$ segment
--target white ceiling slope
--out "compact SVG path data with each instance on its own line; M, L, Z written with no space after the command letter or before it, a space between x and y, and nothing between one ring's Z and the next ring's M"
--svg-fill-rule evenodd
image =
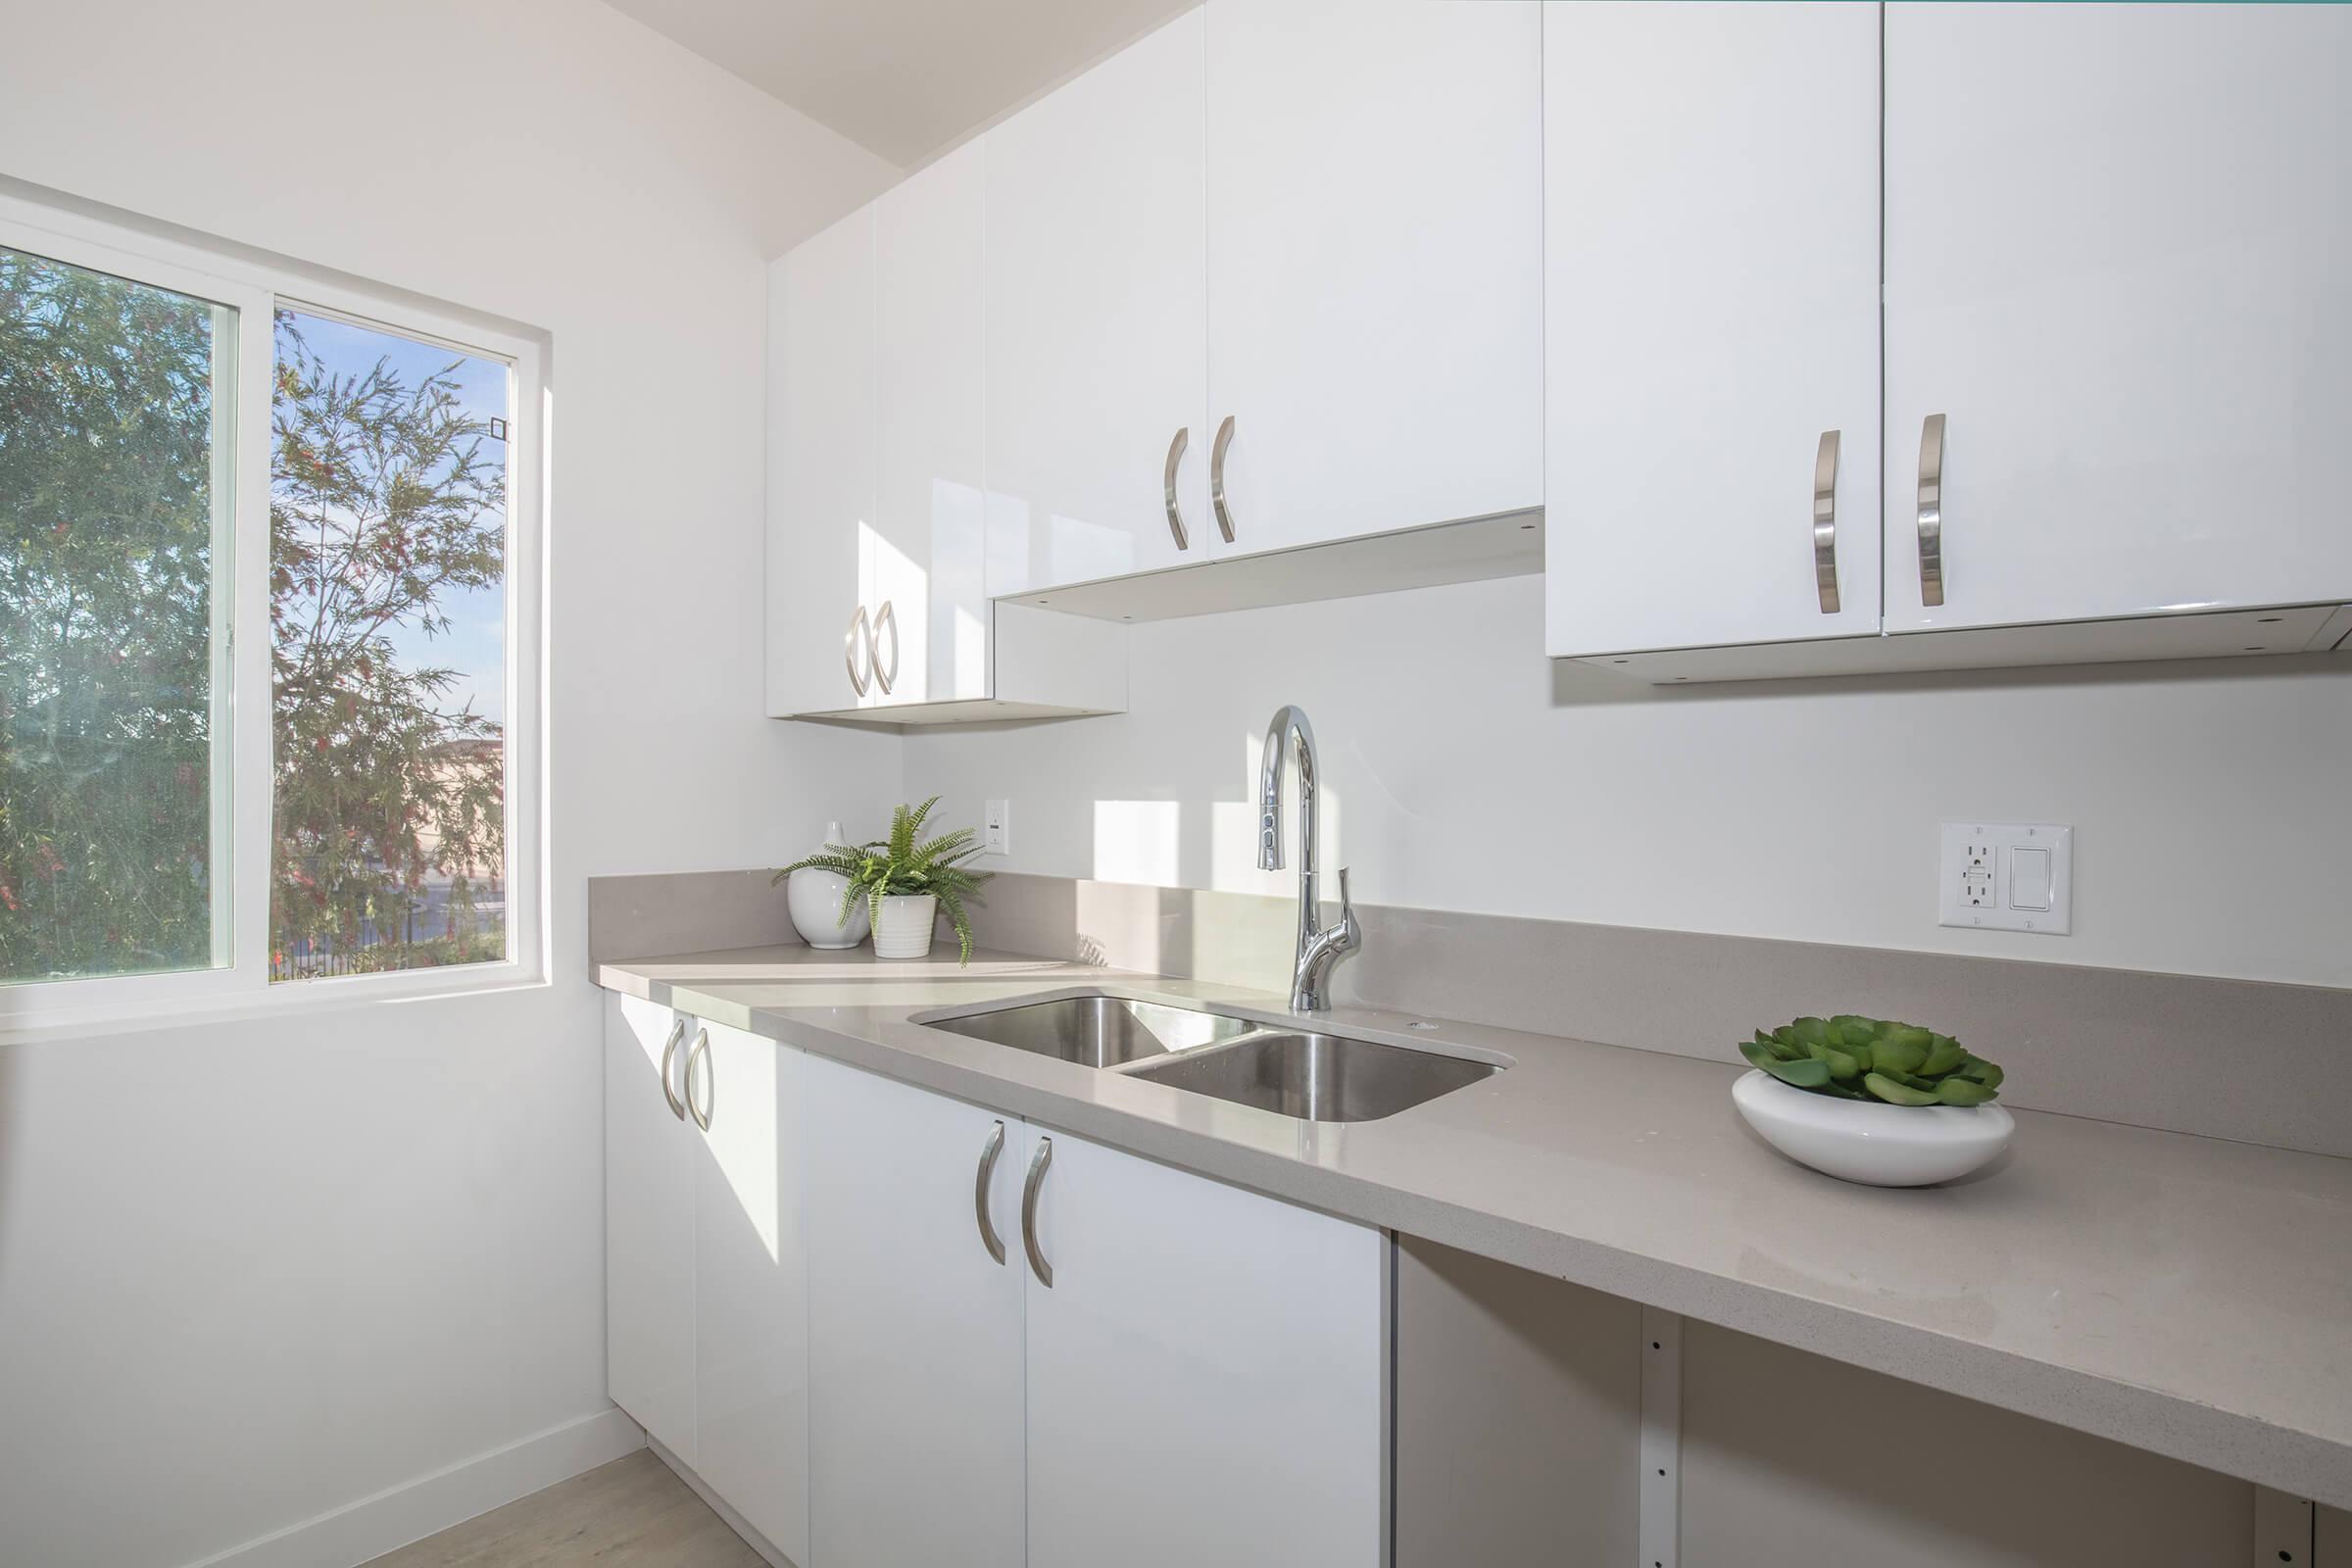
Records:
M609 0L618 9L900 167L910 165L1051 87L1188 8L1194 0Z

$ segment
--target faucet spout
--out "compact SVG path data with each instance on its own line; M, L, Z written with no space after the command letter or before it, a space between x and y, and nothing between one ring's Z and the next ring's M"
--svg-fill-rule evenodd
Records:
M1285 758L1296 751L1299 780L1299 842L1300 903L1291 1005L1294 1011L1320 1011L1328 1004L1322 982L1333 960L1358 944L1358 930L1348 896L1347 870L1340 871L1343 906L1341 921L1327 928L1320 925L1317 789L1319 770L1313 730L1303 710L1295 705L1280 709L1270 723L1261 761L1258 863L1261 869L1275 870L1284 867L1280 824Z

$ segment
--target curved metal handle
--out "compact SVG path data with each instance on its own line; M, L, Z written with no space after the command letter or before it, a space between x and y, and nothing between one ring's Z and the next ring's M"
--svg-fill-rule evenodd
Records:
M1224 489L1224 461L1235 427L1236 417L1229 414L1221 423L1212 446L1211 466L1211 494L1214 513L1222 538L1228 544L1235 542L1235 531L1228 509Z
M706 1132L710 1131L714 1103L714 1083L709 1055L709 1038L707 1029L699 1030L695 1044L688 1054L681 1077L687 1109L698 1126ZM697 1106L693 1092L693 1072L697 1058L706 1061L705 1080L710 1089L704 1104Z
M1813 541L1817 590L1820 612L1825 614L1837 614L1840 610L1836 552L1836 489L1840 448L1841 431L1834 429L1822 432L1817 455L1813 504Z
M977 1224L984 1247L994 1261L1002 1266L1006 1260L1006 1250L992 1222L989 1200L994 1171L1005 1140L1004 1122L1000 1120L995 1122L981 1153L976 1176L974 1197Z
M1923 605L1933 607L1944 605L1944 591L1941 541L1941 491L1945 416L1939 413L1928 416L1924 421L1920 452L1917 523L1920 587Z
M845 637L844 650L845 663L856 694L860 698L868 693L868 676L860 673L858 660L858 649L864 649L868 670L872 667L873 656L870 632L867 626L867 610L861 605L857 609Z
M1042 1253L1036 1231L1036 1212L1042 1183L1052 1159L1052 1141L1050 1137L1041 1137L1027 1174L1022 1200L1023 1241L1031 1269L1041 1284L1048 1288L1053 1286L1053 1268Z
M683 1040L687 1021L681 1016L675 1020L663 1048L660 1071L662 1093L675 1118L683 1120L686 1114L684 1103L671 1088L670 1069L678 1045Z
M891 601L885 600L881 610L873 621L869 641L869 660L874 677L883 695L890 695L898 670L900 652L900 640L895 621L895 607ZM888 671L883 670L879 657L880 640L886 625L889 629L892 656Z
M1176 483L1179 466L1189 441L1189 427L1179 427L1168 449L1163 477L1164 499L1166 517L1178 551L1189 551L1189 539L1181 516Z

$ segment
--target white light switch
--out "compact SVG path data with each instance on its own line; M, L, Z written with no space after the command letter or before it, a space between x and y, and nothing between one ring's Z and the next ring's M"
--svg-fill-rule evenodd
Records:
M2071 934L2071 826L2048 824L1943 823L1938 885L1939 921L1942 925L2057 934Z
M2051 885L2050 865L2051 852L2046 849L2027 847L2012 848L2010 858L2011 882L2008 906L2018 910L2045 911L2049 909Z
M1005 800L985 801L981 845L984 854L1007 855L1009 851L1009 803Z

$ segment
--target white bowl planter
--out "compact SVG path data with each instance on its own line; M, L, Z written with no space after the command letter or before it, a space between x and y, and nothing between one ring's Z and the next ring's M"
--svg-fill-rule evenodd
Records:
M1847 1181L1880 1186L1916 1186L1953 1180L1982 1168L2001 1153L2015 1130L2012 1115L2000 1105L1910 1107L1847 1101L1797 1089L1752 1069L1734 1084L1734 1100L1744 1120L1773 1147L1799 1162Z
M937 897L932 895L887 896L882 899L872 932L876 956L883 958L919 958L929 956L937 918Z
M841 918L842 906L849 880L839 873L811 867L792 871L787 880L788 910L794 925L809 948L821 950L853 949L864 940L870 923L864 900L855 902L846 920Z

